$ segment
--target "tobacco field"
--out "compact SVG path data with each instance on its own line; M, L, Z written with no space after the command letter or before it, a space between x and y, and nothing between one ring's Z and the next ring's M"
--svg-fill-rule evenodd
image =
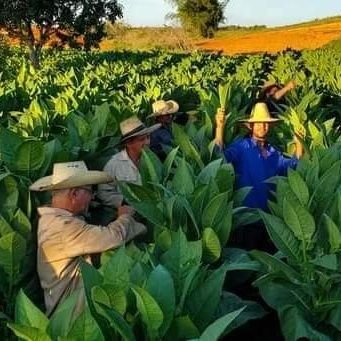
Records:
M228 56L201 54L170 54L162 51L140 52L90 52L48 50L43 52L41 69L35 70L27 60L22 50L1 48L0 55L0 339L54 340L215 340L235 335L240 330L272 316L277 320L277 332L286 340L341 340L341 52L333 48L299 52L290 50L274 55L264 54ZM49 319L45 316L41 289L36 272L36 251L37 207L48 202L47 194L30 193L28 188L33 181L52 172L53 163L84 159L90 169L101 169L116 149L120 137L119 122L135 113L144 121L152 111L152 102L161 99L175 99L180 105L180 110L190 113L186 125L172 124L175 144L163 163L149 150L144 151L140 166L143 185L121 184L127 203L133 206L148 228L148 234L118 249L104 253L96 267L82 262L82 273L88 305L76 320L71 319L76 297L71 297L60 306ZM282 83L294 79L298 86L286 96L286 104L280 107L280 116L284 121L271 133L270 142L290 156L293 152L293 131L302 132L305 153L296 170L290 170L288 176L270 179L276 186L267 213L242 207L242 202L249 189L236 190L234 169L215 151L213 141L215 115L218 108L226 108L225 144L246 132L236 129L236 121L248 115L261 86L267 78ZM259 250L248 251L227 247L231 231L258 219L262 219L278 251L274 256ZM249 298L239 297L235 289L251 278L254 296Z

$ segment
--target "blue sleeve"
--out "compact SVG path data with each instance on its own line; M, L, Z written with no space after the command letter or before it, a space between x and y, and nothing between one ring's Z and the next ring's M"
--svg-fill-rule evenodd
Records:
M235 163L238 159L238 155L239 157L241 152L240 147L240 141L236 141L236 142L225 148L224 148L223 152L226 162L233 163Z
M290 158L286 158L281 154L279 155L278 170L278 175L282 176L286 176L287 174L288 168L290 168L294 169L297 167L298 159L295 157Z

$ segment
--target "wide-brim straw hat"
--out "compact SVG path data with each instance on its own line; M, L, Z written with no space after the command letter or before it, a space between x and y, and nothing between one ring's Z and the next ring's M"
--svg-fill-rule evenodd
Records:
M39 179L30 186L30 190L35 191L47 191L79 187L89 185L93 185L112 182L113 178L107 173L102 171L89 171L83 161L76 161L74 162L58 163L54 164L53 169L53 174L50 176L46 176L40 179Z
M155 117L159 117L161 116L174 114L178 113L179 109L179 105L176 101L172 100L165 101L163 100L158 100L152 104L153 113L146 118Z
M159 128L160 128L161 124L155 124L149 127L147 127L139 120L137 116L133 116L125 120L120 123L121 138L120 143L124 142L134 137L139 136L151 134L151 133Z
M270 113L266 104L267 103L256 103L253 108L251 112L250 118L238 120L238 122L243 123L277 123L283 120L280 119L271 117Z

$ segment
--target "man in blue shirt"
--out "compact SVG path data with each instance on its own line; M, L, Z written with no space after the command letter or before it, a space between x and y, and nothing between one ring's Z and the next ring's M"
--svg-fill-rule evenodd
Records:
M251 186L251 190L244 201L244 205L251 208L257 208L267 210L267 202L269 193L271 189L271 185L265 182L268 178L278 175L286 175L288 167L295 168L298 160L303 154L303 146L298 138L295 135L294 140L296 146L295 157L291 158L285 158L281 152L267 142L267 136L272 126L280 121L280 119L271 117L268 109L265 103L256 103L252 110L250 118L245 120L239 120L250 130L250 135L237 140L227 147L223 148L223 133L225 121L225 117L224 112L218 112L216 116L216 132L215 141L223 150L226 161L233 164L236 174L236 188ZM249 237L255 241L246 241L247 246L241 246L247 249L257 247L257 236ZM243 228L244 232L242 244L245 244L245 238L250 239L244 234L248 232ZM260 228L258 223L256 229L265 231L264 227ZM264 233L261 235L260 230L258 238L264 238Z
M171 125L173 120L173 115L178 113L179 107L178 103L172 100L166 101L160 100L153 103L153 114L149 115L149 117L153 117L156 122L160 124L160 128L154 131L150 136L150 148L162 161L166 158L167 154L165 148L172 146L173 137L171 129Z

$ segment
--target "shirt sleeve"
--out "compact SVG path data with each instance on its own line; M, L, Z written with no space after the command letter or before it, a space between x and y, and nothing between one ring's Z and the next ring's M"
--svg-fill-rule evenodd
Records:
M287 174L288 168L290 168L294 169L297 167L298 159L295 157L290 158L286 158L281 154L279 155L278 170L278 175L282 176L286 176Z
M64 222L65 228L65 234L63 235L64 255L66 257L75 257L88 254L104 252L109 249L118 247L138 235L146 231L146 228L143 224L136 222L132 216L126 214L121 216L116 220L105 226L94 225L88 224L80 218L72 217L69 221L67 218Z
M112 178L116 181L106 184L102 184L98 185L98 191L97 196L102 202L104 204L108 206L115 207L119 207L121 204L123 200L123 196L120 192L118 188L116 180L117 178L116 173L115 166L114 162L110 161L105 165L105 166L103 170L113 177Z
M237 162L238 158L238 154L240 157L240 153L241 151L239 147L239 143L235 142L236 143L232 143L231 145L224 148L223 152L226 162L233 163Z

